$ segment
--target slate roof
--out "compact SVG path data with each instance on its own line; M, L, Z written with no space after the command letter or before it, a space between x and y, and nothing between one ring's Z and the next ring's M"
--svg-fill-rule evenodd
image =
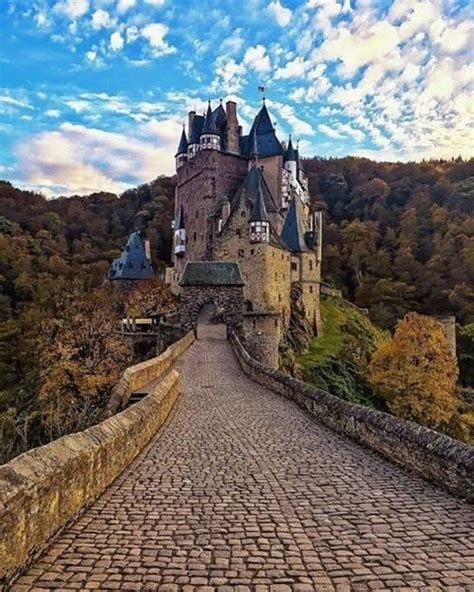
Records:
M182 278L180 282L180 286L243 286L244 284L238 263L233 262L202 261L204 262L187 262Z
M262 185L261 176L259 176L257 182L257 189L255 195L250 217L250 221L269 221L268 216L265 205L265 200L264 198Z
M139 232L133 232L130 236L124 249L120 257L113 261L107 273L108 280L117 280L121 279L130 280L137 280L148 279L154 276L153 268L146 255L144 245Z
M206 115L202 129L201 135L206 134L211 134L220 135L216 123L213 113L211 108L210 101L209 101Z
M224 131L224 128L227 122L227 116L221 102L217 108L213 111L213 116L217 127L221 132Z
M200 115L195 115L194 118L190 133L189 144L200 144L200 137L201 133L204 123L204 117Z
M249 207L252 209L256 199L258 191L260 190L262 195L265 208L267 213L273 213L278 212L278 209L274 199L268 187L262 172L258 166L252 166L248 172L241 186L234 196L232 203L232 211L237 206L240 201L241 195L244 190L247 198Z
M302 205L299 197L295 197L291 202L285 219L281 233L281 238L287 246L292 252L301 252L309 250L306 244L305 237L305 230L302 219L301 207Z
M285 162L289 162L292 161L296 162L298 161L297 152L294 148L292 142L291 136L290 134L288 146L284 158Z
M186 133L184 127L183 128L178 148L177 152L175 156L177 156L181 154L185 154L187 153L188 143Z
M267 109L265 103L255 118L249 134L250 135L241 137L241 154L245 156L249 156L253 148L254 134L256 135L259 156L264 157L276 155L283 155L284 151L277 137Z

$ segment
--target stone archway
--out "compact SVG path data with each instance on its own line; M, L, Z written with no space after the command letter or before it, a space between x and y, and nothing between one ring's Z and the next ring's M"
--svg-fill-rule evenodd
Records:
M227 328L223 316L223 311L214 304L212 303L208 303L203 306L199 312L197 322L196 335L197 339L226 339L227 335Z
M222 310L225 324L229 328L240 331L242 326L243 310L243 289L244 283L241 276L239 267L237 263L214 262L189 262L186 266L180 285L181 289L180 296L180 322L185 331L196 330L199 313L204 305L211 304Z

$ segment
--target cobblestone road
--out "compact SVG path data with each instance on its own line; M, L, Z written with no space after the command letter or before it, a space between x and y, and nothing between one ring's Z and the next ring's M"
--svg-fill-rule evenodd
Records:
M198 340L180 360L184 392L171 419L148 448L89 510L59 537L46 554L19 579L12 590L139 590L264 591L283 592L287 590L346 591L399 590L459 591L474 590L473 512L461 501L386 462L375 455L321 427L295 405L249 381L240 370L227 341L215 339Z

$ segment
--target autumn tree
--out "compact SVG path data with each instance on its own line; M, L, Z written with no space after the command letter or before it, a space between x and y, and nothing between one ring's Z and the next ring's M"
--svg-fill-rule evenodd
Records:
M386 403L390 411L396 415L435 428L448 423L456 411L458 403L454 395L458 374L457 364L450 352L441 324L431 318L415 313L405 315L403 320L398 323L393 337L382 344L374 354L369 365L368 379L375 391Z
M76 290L60 295L53 314L43 321L38 342L39 351L40 383L38 401L43 423L50 439L69 432L83 429L95 422L120 374L131 361L132 353L129 345L124 341L119 332L113 304L113 297L107 290L98 290L92 293L82 294Z
M126 314L131 317L158 317L176 311L177 301L169 286L157 277L139 282L133 290L129 293L126 303Z

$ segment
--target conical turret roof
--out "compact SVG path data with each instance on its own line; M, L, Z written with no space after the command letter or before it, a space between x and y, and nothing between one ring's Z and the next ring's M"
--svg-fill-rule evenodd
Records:
M292 161L297 162L297 159L298 160L296 151L293 146L291 135L289 137L289 141L287 149L285 155L285 159L284 157L285 162L290 162Z
M188 142L185 130L183 125L183 128L176 156L187 153L188 146Z
M305 237L305 230L304 228L301 209L302 205L300 198L296 195L291 202L285 219L281 233L281 238L291 251L296 252L301 252L309 250L306 244Z
M267 212L265 204L265 200L263 192L262 183L261 179L259 176L257 182L257 187L256 191L254 195L254 199L250 217L250 221L264 221L268 222L269 221Z

